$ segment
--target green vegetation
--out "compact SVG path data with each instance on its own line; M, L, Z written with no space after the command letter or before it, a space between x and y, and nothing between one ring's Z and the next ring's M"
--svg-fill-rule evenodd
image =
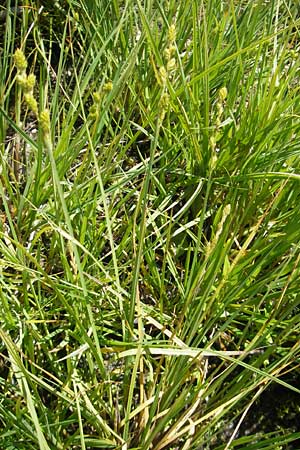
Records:
M299 9L292 0L209 0L122 0L7 1L0 8L0 144L1 148L0 295L1 320L0 367L0 449L71 449L170 450L288 449L299 448L300 322L300 192Z

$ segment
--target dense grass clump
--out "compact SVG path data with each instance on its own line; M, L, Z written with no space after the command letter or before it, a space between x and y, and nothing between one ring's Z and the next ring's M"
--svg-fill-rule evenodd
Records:
M299 10L294 1L190 1L72 0L57 2L30 0L22 2L6 0L0 10L0 147L1 161L0 282L1 334L0 355L0 447L4 449L117 449L128 450L299 449L300 313L300 193Z

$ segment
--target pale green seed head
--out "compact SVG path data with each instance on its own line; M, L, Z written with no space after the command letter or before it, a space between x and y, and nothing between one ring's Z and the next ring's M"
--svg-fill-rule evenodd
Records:
M219 118L221 117L224 111L224 109L222 103L218 102L216 106L217 112L217 114Z
M167 109L169 105L170 99L170 97L168 93L163 93L160 99L160 100L159 104L160 108L165 109Z
M104 84L103 89L103 91L107 93L111 91L113 88L113 83L110 81L108 81L108 82Z
M36 82L36 78L34 74L32 73L28 75L27 78L25 87L28 91L32 92Z
M170 98L169 94L165 92L162 95L159 102L159 117L161 122L163 121L167 110L168 110L170 102Z
M159 72L160 78L162 85L165 85L167 80L167 71L165 67L163 65L161 68L160 66Z
M217 164L218 158L216 153L213 153L210 160L210 169L213 170L214 170Z
M92 119L96 119L98 116L98 108L96 104L93 104L89 109L89 114Z
M18 71L23 72L26 70L27 66L27 61L25 56L22 50L21 49L17 49L14 54L14 58L15 64L18 70Z
M173 56L176 52L176 46L174 45L170 45L169 48L170 55Z
M171 45L164 50L164 54L166 61L170 61L172 57L173 57L176 52L176 47L173 45Z
M219 94L219 98L223 103L227 97L228 93L227 89L225 86L223 87L219 90L218 96Z
M292 49L289 53L291 57L293 60L297 60L298 58L298 52L296 50Z
M209 140L210 146L213 151L215 150L216 146L216 140L214 136L211 136Z
M24 72L20 72L22 73L17 74L16 78L17 84L21 86L24 89L26 89L27 79L26 73Z
M176 67L176 62L175 58L171 58L167 63L167 71L169 72L173 71Z
M231 204L228 204L224 207L223 214L225 218L230 214L231 210Z
M176 39L176 28L175 24L173 24L169 27L168 34L168 39L169 43L174 43Z
M38 105L36 100L31 93L26 93L24 96L24 97L29 109L37 116L38 116Z
M93 99L96 104L102 103L101 102L101 98L102 98L100 93L99 92L95 92L91 95L93 95Z
M167 47L164 51L164 55L166 60L169 61L171 59L171 55L169 47L168 49Z
M40 113L39 120L41 128L44 134L49 134L50 132L50 114L48 109L46 109Z

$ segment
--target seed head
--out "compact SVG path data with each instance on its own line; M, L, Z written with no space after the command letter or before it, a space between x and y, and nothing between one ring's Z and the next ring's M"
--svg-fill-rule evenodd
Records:
M176 62L175 58L171 58L167 63L167 71L170 72L174 70L176 66Z
M164 55L166 60L169 61L171 59L171 55L169 47L168 49L167 47L164 51Z
M160 79L163 86L164 84L165 86L167 79L167 71L165 67L163 66L161 66L159 70Z
M215 119L215 125L218 129L219 128L221 124L221 120L219 116Z
M231 211L231 204L227 204L224 208L223 211L223 215L225 219L230 213Z
M213 151L216 149L216 140L214 136L211 136L209 140L210 146Z
M16 80L19 85L24 89L26 89L27 79L26 73L24 72L20 73L18 73L16 77Z
M94 103L98 104L101 103L101 98L102 98L100 93L99 92L95 92L92 94L93 96Z
M110 81L108 81L108 82L104 84L103 89L104 92L109 93L113 88L113 83Z
M222 103L218 102L216 106L217 110L217 113L218 117L221 117L224 111L224 109Z
M15 64L18 70L18 71L23 72L26 70L27 66L27 61L25 56L22 50L21 49L17 49L14 54L14 58Z
M98 109L96 104L94 104L90 107L89 111L90 117L94 119L96 119L98 115Z
M49 134L50 132L50 114L48 109L46 109L40 113L39 121L40 123L41 128L44 134Z
M161 122L163 121L167 110L168 110L170 99L169 94L165 92L162 95L159 102L159 113L160 111L159 117Z
M227 97L228 93L227 89L225 86L223 87L219 90L218 96L219 94L219 98L223 103Z
M218 159L217 155L215 154L217 153L213 153L211 157L209 165L211 170L214 170L216 166Z
M174 43L176 39L176 28L175 24L173 24L169 27L168 34L168 39L169 43Z
M32 73L27 76L27 78L25 88L27 90L30 92L32 92L36 82L36 78L34 74Z
M159 104L161 108L166 109L168 108L169 104L169 102L170 98L168 93L163 93L160 100Z
M37 116L38 116L38 105L36 100L33 96L32 93L25 93L24 96L24 98L30 110Z
M176 46L174 45L170 45L169 47L170 55L173 56L176 52Z

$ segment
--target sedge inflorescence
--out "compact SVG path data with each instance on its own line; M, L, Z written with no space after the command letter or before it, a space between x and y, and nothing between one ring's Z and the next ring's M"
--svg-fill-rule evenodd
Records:
M163 122L165 115L168 110L170 103L170 97L168 92L167 83L172 77L173 74L176 69L176 60L175 56L176 52L176 27L174 23L170 25L168 31L167 44L164 53L164 64L159 68L158 75L158 82L162 87L162 91L159 103L159 110L160 112L159 117L161 122Z
M109 94L112 90L113 89L113 85L112 81L109 81L105 83L100 91L93 92L92 96L93 100L93 102L89 110L89 114L91 118L95 121L97 121L99 117L99 115L103 101L104 97Z
M213 115L213 123L214 125L213 130L213 134L211 135L209 140L211 152L210 165L211 170L215 169L217 162L217 143L221 136L220 132L220 128L222 123L224 112L224 108L226 101L228 93L227 88L224 86L219 89L217 96L217 100L215 106L215 111Z
M21 87L23 93L24 99L28 107L33 113L35 115L39 122L44 135L49 137L50 131L50 115L48 110L44 110L39 115L39 110L38 103L34 95L34 88L36 83L36 79L35 74L31 73L27 75L26 71L28 64L25 55L21 49L17 49L14 54L14 60L17 70L16 80L18 85Z

